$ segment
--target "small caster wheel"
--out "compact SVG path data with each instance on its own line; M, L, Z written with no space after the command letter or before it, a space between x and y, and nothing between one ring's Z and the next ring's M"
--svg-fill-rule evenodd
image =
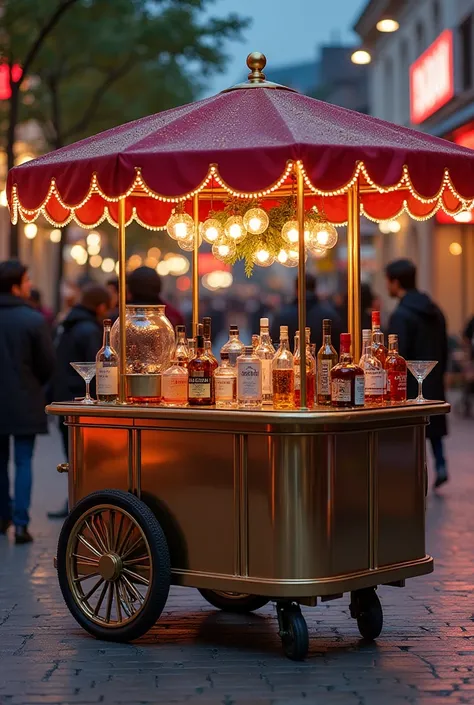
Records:
M301 612L299 605L293 603L289 603L282 604L280 602L277 606L277 612L279 624L279 631L285 655L290 659L296 661L304 660L307 655L309 647L309 639L307 625L305 620Z
M237 614L246 614L257 610L265 606L268 602L268 598L264 597L241 593L207 590L209 589L198 589L203 598L213 606L225 612Z
M383 625L383 613L381 604L374 587L356 591L351 594L350 612L352 617L357 619L358 628L360 633L363 638L370 641L374 640L380 635Z

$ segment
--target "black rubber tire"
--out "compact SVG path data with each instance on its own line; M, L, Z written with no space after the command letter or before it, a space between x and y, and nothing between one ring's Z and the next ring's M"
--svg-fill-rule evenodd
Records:
M301 661L305 659L308 653L309 647L309 637L307 625L299 607L295 604L290 607L284 609L281 618L283 621L284 632L282 636L282 642L284 653L290 660Z
M356 618L359 631L363 639L370 641L377 639L381 633L383 626L383 610L375 588L369 588L352 593L351 614Z
M200 593L206 601L216 608L229 613L243 614L255 611L262 608L269 602L268 598L262 596L246 595L235 595L232 593L220 592L207 589L199 589Z
M171 567L167 541L158 521L149 508L140 500L130 493L118 490L102 490L90 494L78 502L64 522L58 541L57 560L57 568L59 583L63 597L69 610L79 625L96 638L107 641L128 642L141 637L153 627L159 618L165 606L168 597L171 581ZM70 534L79 518L87 511L101 504L109 504L127 511L139 525L146 537L151 553L154 569L151 579L151 585L142 609L133 621L120 627L109 628L96 624L80 609L71 592L66 569L66 552Z

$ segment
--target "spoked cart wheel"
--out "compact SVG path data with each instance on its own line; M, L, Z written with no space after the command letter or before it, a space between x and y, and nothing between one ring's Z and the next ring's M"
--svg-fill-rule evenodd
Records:
M374 640L380 635L383 625L383 612L381 604L376 592L375 588L365 588L351 593L350 615L357 620L359 631L362 637L367 640Z
M99 639L122 642L138 638L152 628L160 616L168 596L171 578L170 560L166 539L158 521L149 508L132 494L116 490L103 490L88 495L76 505L65 521L58 541L57 566L59 582L64 599L72 615L83 628Z
M309 650L309 636L306 622L301 612L299 605L295 603L277 603L277 612L279 627L279 634L281 638L285 655L290 659L297 661L304 660Z
M241 593L218 591L203 589L198 589L203 598L213 606L225 612L243 614L255 611L265 606L269 602L268 598Z

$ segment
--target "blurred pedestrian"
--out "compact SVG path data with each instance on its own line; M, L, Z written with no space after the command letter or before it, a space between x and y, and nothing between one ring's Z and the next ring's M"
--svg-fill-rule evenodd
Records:
M319 299L317 295L317 280L312 274L306 274L306 324L311 330L311 339L316 345L316 351L322 346L322 325L323 319L332 319L332 339L334 347L339 350L339 337L343 329L340 316L332 305ZM276 312L271 322L270 330L273 343L277 346L280 339L280 325L287 325L290 341L293 341L295 334L298 329L298 280L295 278L295 297L292 302Z
M439 362L425 380L423 390L427 399L445 400L444 376L447 369L448 355L448 343L445 318L439 307L432 301L428 295L419 291L416 286L416 266L409 259L400 259L390 263L386 268L387 285L390 296L399 300L398 305L390 319L389 326L390 332L398 335L400 355L409 360L435 360ZM444 415L432 416L427 431L427 436L430 440L435 461L436 479L433 487L438 488L448 480L447 466L442 438L447 435L447 421ZM417 386L414 377L410 375L408 381L408 397L414 399L417 395Z
M110 310L108 314L108 318L115 322L119 316L119 286L118 277L110 278L106 283L107 289L109 293L110 297Z
M107 317L110 307L110 295L108 289L98 284L87 284L81 293L80 303L75 305L58 328L55 340L57 363L52 382L52 394L54 402L63 401L71 401L78 397L83 395L84 387L83 380L71 366L71 362L85 362L94 361L97 353L102 345L103 328L102 321ZM58 417L61 436L65 457L69 458L68 439L68 429L64 423L64 417ZM68 513L67 501L64 506L57 511L48 512L48 518L64 518ZM94 381L90 387L94 394Z
M32 460L36 434L47 434L47 420L44 409L45 405L44 388L53 373L54 365L54 350L50 332L43 316L28 304L31 291L31 284L26 266L15 260L0 262L0 534L5 534L13 520L15 528L15 542L20 545L34 540L28 530L32 483ZM13 437L15 464L14 501L10 499L8 470L10 453L10 437Z
M146 266L141 266L130 273L127 279L127 285L128 291L127 304L141 306L152 305L166 305L165 313L174 328L178 325L183 325L184 321L183 317L179 311L161 298L161 280L156 270Z
M51 330L54 324L54 314L52 310L47 307L43 305L41 293L38 289L32 287L29 300L30 305L40 313L43 315Z

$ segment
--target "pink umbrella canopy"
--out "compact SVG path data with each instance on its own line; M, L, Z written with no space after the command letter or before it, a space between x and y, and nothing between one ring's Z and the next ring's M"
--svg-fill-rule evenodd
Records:
M360 185L362 213L376 221L391 219L405 211L416 219L426 219L441 209L451 215L474 207L474 152L450 142L313 99L264 80L264 55L250 55L248 65L252 69L248 82L206 99L125 124L47 154L11 170L8 176L7 191L13 222L20 217L29 223L42 214L55 226L63 226L73 220L82 226L95 227L105 219L117 225L118 200L125 196L127 223L134 219L149 229L164 227L176 202L183 201L188 211L194 193L212 194L212 199L202 200L199 215L204 218L210 207L219 208L230 197L278 199L278 188L290 185L293 166L296 162L304 169L309 205L323 207L328 219L336 224L347 221L347 191L357 180Z

